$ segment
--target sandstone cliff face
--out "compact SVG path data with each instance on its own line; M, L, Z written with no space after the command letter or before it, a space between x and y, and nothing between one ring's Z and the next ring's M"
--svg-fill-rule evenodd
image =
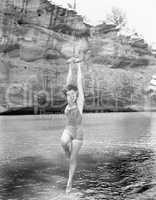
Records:
M0 49L0 73L1 91L0 105L2 105L1 111L9 109L13 107L30 107L36 105L36 95L44 96L49 103L46 107L57 107L62 102L61 107L65 102L62 92L68 69L66 61L71 56L76 56L83 57L85 61L83 66L84 80L84 84L86 99L86 108L90 108L97 107L106 109L110 107L116 109L143 101L143 90L150 79L151 74L156 72L154 68L144 67L149 65L150 55L147 45L142 41L135 41L118 35L118 29L113 25L102 24L96 27L91 27L83 22L83 18L74 11L65 9L55 5L50 4L47 0L41 0L21 1L17 0L12 4L3 4L3 9L1 9L0 24L1 38ZM139 68L135 69L136 65Z
M65 76L63 72L61 75L61 67L64 67L66 73L67 72L66 65L66 60L72 56L78 56L82 57L88 49L88 43L87 39L88 33L88 29L84 23L82 17L77 15L75 11L62 8L51 4L45 0L33 0L31 1L14 1L14 4L9 3L3 4L3 8L1 10L1 53L1 58L4 64L1 64L1 82L6 83L4 88L8 94L6 101L1 100L5 106L14 107L32 106L34 101L34 94L42 90L48 91L49 99L52 99L53 91L60 87L55 85L57 81L62 87L65 82ZM58 97L60 92L57 92L53 95ZM7 76L9 72L10 76Z

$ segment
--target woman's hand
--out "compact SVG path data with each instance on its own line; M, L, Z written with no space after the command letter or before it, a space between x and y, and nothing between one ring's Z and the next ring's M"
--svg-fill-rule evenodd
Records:
M83 59L77 58L75 58L74 62L77 63L79 63L83 61Z
M78 63L83 61L83 59L81 58L76 57L72 57L66 61L68 62L66 63Z
M66 61L68 62L66 63L74 63L74 59L76 58L72 57Z

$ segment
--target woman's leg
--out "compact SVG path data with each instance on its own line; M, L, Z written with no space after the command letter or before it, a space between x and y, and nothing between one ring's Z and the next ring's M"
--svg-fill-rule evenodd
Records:
M64 150L67 157L70 158L71 150L71 141L72 143L70 135L68 131L69 130L64 130L64 131L61 137L61 144Z
M72 141L72 146L70 159L69 172L69 176L66 189L66 193L69 193L71 191L72 187L72 182L73 178L76 168L77 164L77 160L78 154L83 142L82 140L78 140L76 139Z

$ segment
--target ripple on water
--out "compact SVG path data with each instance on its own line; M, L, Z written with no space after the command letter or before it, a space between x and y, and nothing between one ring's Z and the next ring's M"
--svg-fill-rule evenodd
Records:
M128 154L121 156L121 154L114 153L114 155L108 160L104 160L100 159L98 160L94 160L94 164L91 168L87 169L88 168L79 171L76 176L76 179L74 183L74 187L75 187L82 191L83 195L82 199L88 199L88 196L98 200L105 199L129 199L135 195L135 197L139 196L142 192L143 196L150 189L155 186L153 178L153 152L149 149L128 149ZM156 196L156 193L152 194ZM106 157L108 156L103 156Z
M64 193L66 185L68 173L68 167L67 163L62 162L55 164L50 160L39 157L28 157L11 161L7 164L1 166L2 173L0 181L0 199L20 199L25 200L29 199L46 200L63 200L67 199L78 200L82 199L85 200L90 199L99 200L106 199L110 200L117 199L115 200L128 199L143 199L156 198L156 183L154 179L154 160L155 156L152 150L143 148L132 148L128 147L125 150L126 154L120 153L124 150L113 150L104 152L97 157L89 153L85 155L84 154L80 155L78 169L77 169L73 185L73 191L68 197Z

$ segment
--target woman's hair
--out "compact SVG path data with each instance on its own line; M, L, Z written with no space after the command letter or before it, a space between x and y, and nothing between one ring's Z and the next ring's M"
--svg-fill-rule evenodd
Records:
M78 89L76 85L70 84L66 86L65 87L63 90L64 95L66 96L68 91L73 90L76 92L78 91Z

